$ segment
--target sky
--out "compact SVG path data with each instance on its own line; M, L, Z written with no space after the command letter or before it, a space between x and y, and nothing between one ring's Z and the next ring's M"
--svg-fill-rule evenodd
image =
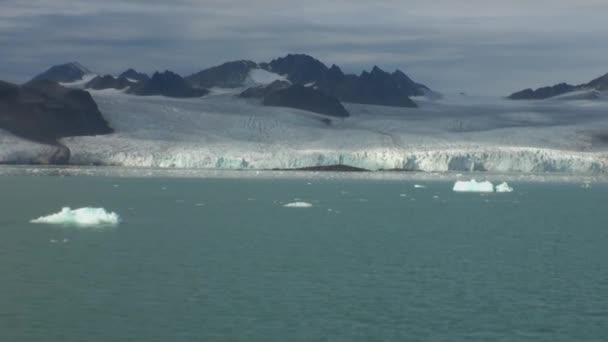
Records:
M118 73L130 67L146 72L168 69L186 75L226 61L244 59L263 62L291 53L307 53L330 65L336 63L346 72L357 73L376 65L390 72L398 67L415 80L443 93L460 92L505 95L520 89L554 84L563 81L575 84L586 82L608 72L608 27L605 23L608 4L607 0L432 0L350 0L311 0L303 1L281 0L76 0L0 0L0 80L23 82L54 64L77 61L97 73Z

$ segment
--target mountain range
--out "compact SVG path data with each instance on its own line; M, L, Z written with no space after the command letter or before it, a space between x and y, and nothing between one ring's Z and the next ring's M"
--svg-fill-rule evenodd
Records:
M572 98L587 99L593 99L599 97L601 92L608 90L608 73L587 83L577 85L573 85L566 83L561 83L551 86L542 87L537 89L528 88L509 95L508 98L514 100L538 100L564 96L573 95Z

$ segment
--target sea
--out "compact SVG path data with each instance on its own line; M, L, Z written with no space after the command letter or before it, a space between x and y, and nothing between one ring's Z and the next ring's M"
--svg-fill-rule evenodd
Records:
M53 170L13 170L0 175L0 341L465 341L608 341L608 182L542 181L538 178L510 180L511 193L453 193L453 179L469 175L415 178L323 173L256 172L208 175L134 172L97 174ZM120 217L114 224L91 225L31 223L34 219L59 212L64 208L101 208Z

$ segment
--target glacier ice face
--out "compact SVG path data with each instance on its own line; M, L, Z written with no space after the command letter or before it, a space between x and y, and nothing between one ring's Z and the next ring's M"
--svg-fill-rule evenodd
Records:
M60 212L34 219L29 222L33 223L58 225L84 227L92 227L115 226L119 224L120 218L115 212L109 212L102 208L96 208L86 207L72 210L70 207L64 207Z
M286 204L285 203L284 207L293 208L309 208L313 206L311 203L305 202L294 202Z
M602 174L608 172L608 142L592 138L594 132L608 131L608 102L579 103L547 102L536 104L497 100L488 101L445 98L437 101L419 100L420 108L414 109L351 104L345 104L352 116L345 119L332 118L330 123L321 115L289 108L263 107L257 100L234 98L235 90L216 89L209 96L195 99L171 99L158 96L146 97L131 96L115 90L90 91L102 112L116 133L107 136L66 138L61 141L71 149L70 163L81 165L106 165L136 167L226 169L282 169L343 164L372 170L387 169L433 172L458 171L522 172L526 173L555 172L578 174ZM49 153L39 146L22 143L0 145L0 162L13 163L19 156ZM0 129L0 142L4 136Z
M496 186L496 192L499 193L506 193L513 192L514 190L513 188L508 185L508 183L504 182Z
M453 192L472 192L489 193L494 192L494 186L490 181L477 182L474 178L470 181L456 181L453 187Z

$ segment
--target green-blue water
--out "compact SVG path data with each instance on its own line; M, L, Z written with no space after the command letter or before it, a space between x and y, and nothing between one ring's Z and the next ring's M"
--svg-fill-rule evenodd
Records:
M353 341L606 341L608 331L608 187L599 184L585 190L577 184L514 183L515 193L489 195L452 193L450 182L426 183L427 189L414 189L413 182L297 179L253 180L68 177L0 176L0 341ZM119 213L124 221L116 228L94 229L57 227L31 224L28 220L59 211L60 207L102 207ZM313 208L286 208L281 206L297 198L313 204Z

